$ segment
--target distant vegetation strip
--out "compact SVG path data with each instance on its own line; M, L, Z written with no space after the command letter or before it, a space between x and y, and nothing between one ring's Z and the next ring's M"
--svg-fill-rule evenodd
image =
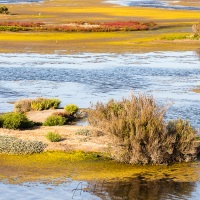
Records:
M20 31L48 31L69 32L104 32L125 31L136 31L149 30L153 29L158 28L157 24L153 22L146 22L146 23L134 21L130 21L126 22L122 21L119 21L115 22L106 22L102 23L94 22L75 22L64 24L57 25L41 23L40 22L36 23L32 22L0 22L0 31L11 31L15 32Z

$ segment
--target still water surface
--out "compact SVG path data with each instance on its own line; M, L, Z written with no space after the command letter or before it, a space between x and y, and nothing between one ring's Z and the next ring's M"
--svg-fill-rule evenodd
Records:
M107 2L121 5L126 6L146 7L159 8L167 9L182 10L200 10L200 2L197 0L189 1L189 6L178 5L178 3L181 1L173 0L107 0Z

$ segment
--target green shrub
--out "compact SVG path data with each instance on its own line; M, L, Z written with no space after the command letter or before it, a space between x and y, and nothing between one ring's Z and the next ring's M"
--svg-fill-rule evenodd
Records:
M0 6L0 14L9 14L10 13L7 7L6 6L2 6L1 8Z
M27 118L24 114L18 113L6 113L8 114L4 114L2 118L3 120L3 128L14 129L20 129L31 128L33 125L33 123L27 119Z
M24 140L18 139L14 137L2 136L0 136L0 153L11 154L29 154L38 153L42 152L47 145L41 142L37 141Z
M15 101L14 108L15 113L16 112L23 113L31 111L31 104L33 100L29 99L24 99L20 100L16 102Z
M61 139L61 135L55 132L48 132L45 136L49 141L54 142L59 142Z
M77 106L74 104L68 104L70 105L66 105L65 108L64 108L67 113L67 114L71 115L75 114L78 110L78 106Z
M3 118L4 117L0 116L0 128L4 127L3 126Z
M134 164L167 164L175 162L191 161L194 160L197 155L197 150L193 142L195 137L197 136L195 131L191 127L188 122L178 120L178 121L166 123L163 119L166 111L166 108L158 106L153 98L142 95L136 96L132 95L130 99L123 99L119 101L110 100L107 104L100 103L94 104L88 114L88 120L90 124L99 128L105 133L109 134L113 140L113 146L111 149L111 156L118 161Z
M51 115L53 116L49 116L45 121L43 124L45 126L61 126L65 124L66 120L66 118L59 116Z
M43 110L54 109L58 108L61 102L59 101L61 100L55 99L48 99L42 98L38 98L34 100L33 100L31 104L31 109L34 110L39 110L37 111Z

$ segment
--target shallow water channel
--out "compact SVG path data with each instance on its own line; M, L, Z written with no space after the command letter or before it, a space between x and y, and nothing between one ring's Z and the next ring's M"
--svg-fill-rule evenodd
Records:
M137 94L142 93L153 95L160 104L166 105L170 105L166 118L171 119L182 117L189 120L195 128L200 128L200 122L199 118L200 112L200 94L192 91L195 87L200 86L200 62L197 52L160 52L137 54L92 54L88 53L72 55L63 55L55 54L51 55L27 54L0 54L0 112L13 111L13 102L23 98L49 97L62 99L62 106L71 103L75 103L80 107L87 108L93 103L100 101L107 102L110 98L121 99L123 96L128 97L133 92Z
M181 5L177 4L181 1L173 0L106 0L107 2L121 5L126 6L146 7L159 8L167 9L182 10L200 10L200 5L198 0L190 1L185 1L190 4L188 6L184 5Z

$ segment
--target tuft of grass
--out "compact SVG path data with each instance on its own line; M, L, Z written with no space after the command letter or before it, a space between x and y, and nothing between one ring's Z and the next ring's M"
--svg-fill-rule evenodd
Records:
M61 135L56 132L48 132L45 136L49 141L54 142L59 142L61 139Z
M67 113L67 114L71 115L75 114L78 110L78 106L74 104L68 104L70 105L66 105L64 109Z
M45 126L61 126L65 124L66 122L66 118L59 116L51 115L53 116L49 116L45 121L43 124Z

